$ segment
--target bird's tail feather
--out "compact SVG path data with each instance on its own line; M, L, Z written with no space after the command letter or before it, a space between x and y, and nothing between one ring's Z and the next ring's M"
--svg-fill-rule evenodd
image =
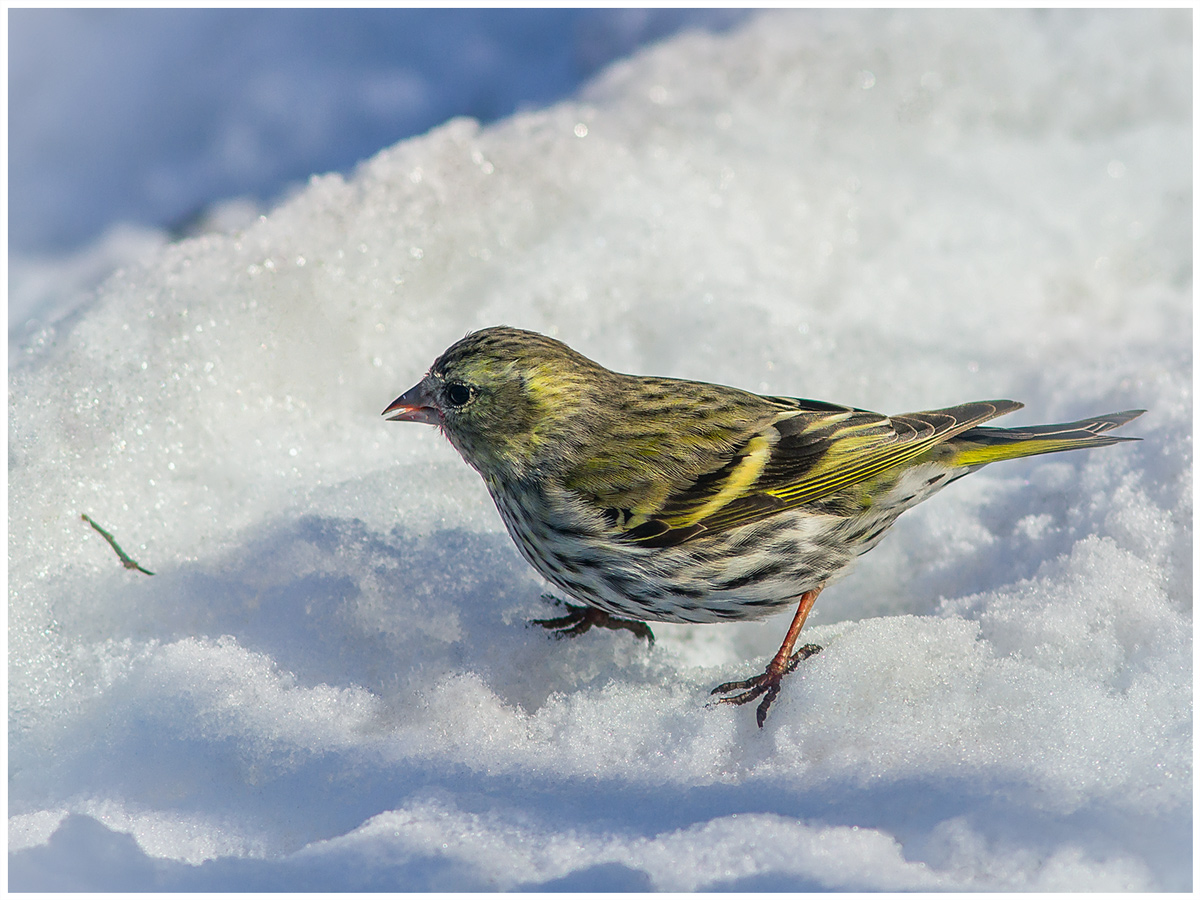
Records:
M1127 410L1069 423L1053 424L1020 428L976 427L963 432L950 442L958 450L953 461L955 465L972 467L998 461L1067 450L1104 446L1120 442L1141 439L1137 438L1111 436L1106 433L1125 424L1141 415L1146 410Z

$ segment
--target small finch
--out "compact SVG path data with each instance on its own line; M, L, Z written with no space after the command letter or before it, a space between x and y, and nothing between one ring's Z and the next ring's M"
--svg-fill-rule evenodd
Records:
M786 674L821 647L794 645L818 594L859 556L874 547L901 513L983 465L1001 460L1132 440L1106 434L1143 413L1133 409L1069 423L1017 428L984 427L980 424L1023 406L1010 400L972 402L944 409L890 416L826 402L769 396L702 382L614 373L550 337L509 327L492 327L470 334L443 352L420 382L386 407L389 420L437 424L466 461L481 474L521 555L546 579L585 605L540 625L579 635L593 626L628 629L653 640L647 621L699 623L760 618L796 604L798 609L779 650L761 675L713 688L721 702L740 704L762 697L756 717L760 728Z

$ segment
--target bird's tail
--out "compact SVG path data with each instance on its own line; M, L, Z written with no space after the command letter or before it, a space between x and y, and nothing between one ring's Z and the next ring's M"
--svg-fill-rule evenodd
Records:
M1137 438L1111 436L1106 433L1125 424L1141 415L1146 410L1126 410L1069 423L1044 425L1021 428L975 427L961 433L950 442L957 452L952 461L955 465L972 467L1009 459L1068 450L1104 446L1120 442L1141 439Z

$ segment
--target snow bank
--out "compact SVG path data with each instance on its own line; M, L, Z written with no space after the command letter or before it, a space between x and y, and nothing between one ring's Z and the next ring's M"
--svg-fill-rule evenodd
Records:
M1189 890L1191 883L1191 50L1188 12L940 12L767 13L728 36L685 35L611 69L573 102L481 127L461 119L379 153L350 178L328 175L244 230L180 241L118 275L72 316L35 334L10 357L10 878L13 889L854 889ZM465 331L498 322L545 331L617 370L692 377L895 412L999 396L1026 402L1010 424L1057 421L1137 406L1150 411L1127 430L1143 443L993 466L908 514L854 574L821 597L805 635L827 648L792 676L760 732L749 709L705 706L713 684L759 670L788 622L658 627L652 649L619 632L557 642L525 622L548 613L540 582L511 545L480 481L433 429L383 423L378 412ZM101 522L154 577L124 569L81 513Z

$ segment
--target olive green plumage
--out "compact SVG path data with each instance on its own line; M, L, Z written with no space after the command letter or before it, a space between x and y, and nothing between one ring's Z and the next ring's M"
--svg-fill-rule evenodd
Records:
M987 427L983 423L1022 407L1009 399L968 403L945 409L888 416L830 403L756 394L716 384L614 373L549 337L509 327L493 327L468 335L444 352L422 381L387 407L392 419L438 424L464 459L480 472L521 552L545 578L588 606L637 620L698 622L761 617L820 588L876 543L898 515L957 478L989 462L1131 440L1106 433L1141 414L1136 409L1066 424L1014 429Z

